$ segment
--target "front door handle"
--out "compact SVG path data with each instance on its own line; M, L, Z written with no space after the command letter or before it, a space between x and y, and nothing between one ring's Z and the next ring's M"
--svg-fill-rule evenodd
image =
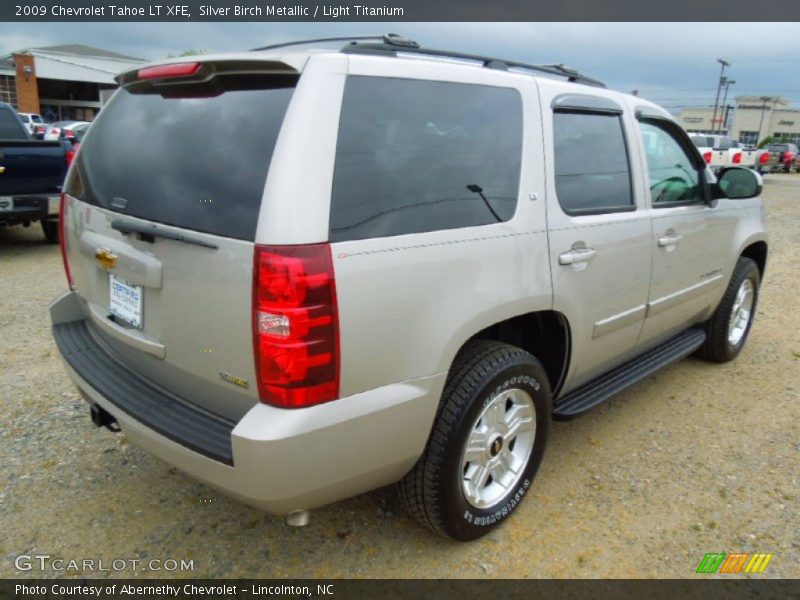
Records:
M682 238L682 236L678 234L672 233L674 234L668 234L662 237L658 238L658 247L664 247L676 245Z
M595 249L589 248L581 248L577 249L573 249L559 255L559 265L569 265L588 262L594 258L597 253Z

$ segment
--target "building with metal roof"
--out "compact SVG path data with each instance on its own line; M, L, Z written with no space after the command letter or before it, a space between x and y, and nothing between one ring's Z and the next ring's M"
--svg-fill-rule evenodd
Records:
M22 49L5 56L0 56L0 101L10 103L20 111L41 114L47 121L70 120L92 120L106 99L116 87L114 76L146 62L142 59L80 44L70 44Z

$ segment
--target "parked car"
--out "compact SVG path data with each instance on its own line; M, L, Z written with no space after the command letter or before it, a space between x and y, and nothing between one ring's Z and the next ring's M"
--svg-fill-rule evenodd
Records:
M37 127L35 134L36 139L53 140L62 139L66 137L72 137L71 132L72 128L89 123L83 121L59 121L41 127Z
M718 363L737 357L752 325L768 251L760 200L761 178L749 169L725 168L716 180L686 134L666 110L561 66L538 66L421 48L410 41L386 35L381 41L349 43L339 51L275 49L185 58L128 71L117 78L120 88L95 121L70 169L61 202L62 250L69 289L51 304L52 331L69 375L87 401L95 424L121 430L152 454L246 502L304 525L309 509L395 482L410 514L436 532L460 540L477 539L508 519L529 492L547 444L551 418L572 419L679 358L694 353Z
M790 143L770 143L765 148L770 152L770 163L775 165L773 169L785 172L790 172L795 163L796 159L799 154L797 145Z
M37 126L44 126L44 121L40 115L35 113L29 113L21 112L17 113L31 135L35 132Z
M39 221L46 239L50 243L58 243L58 217L60 192L66 172L67 149L62 141L38 141L31 139L27 128L10 105L0 102L0 227L21 224L28 227L32 222Z
M690 134L690 137L707 164L715 171L724 168L734 166L753 168L763 167L766 162L764 152L757 149L746 149L735 139L722 135L699 134Z
M92 123L80 123L76 125L71 125L69 130L63 130L61 139L65 140L69 146L66 158L68 165L71 165L74 158L86 133L87 133L91 124Z

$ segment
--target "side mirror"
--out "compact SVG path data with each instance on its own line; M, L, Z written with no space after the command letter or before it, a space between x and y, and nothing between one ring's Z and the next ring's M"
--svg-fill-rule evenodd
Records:
M752 170L741 167L733 167L722 170L718 178L716 188L715 198L740 199L746 199L756 197L760 195L763 187L763 179L759 174Z

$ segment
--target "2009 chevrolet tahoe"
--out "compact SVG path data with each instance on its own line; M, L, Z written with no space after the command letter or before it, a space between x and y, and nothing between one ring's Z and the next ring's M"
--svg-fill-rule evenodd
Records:
M527 494L543 456L551 418L573 418L662 367L693 352L717 363L734 359L741 350L753 320L768 252L757 173L733 167L714 177L688 137L665 110L644 100L614 91L563 66L530 65L423 49L410 41L390 36L376 41L358 41L333 52L285 47L157 64L119 75L120 89L100 114L68 174L61 210L63 258L70 289L51 305L53 332L70 376L90 404L96 425L118 426L135 442L175 466L249 503L302 523L306 510L394 482L412 515L435 531L460 540L476 539L507 519Z

